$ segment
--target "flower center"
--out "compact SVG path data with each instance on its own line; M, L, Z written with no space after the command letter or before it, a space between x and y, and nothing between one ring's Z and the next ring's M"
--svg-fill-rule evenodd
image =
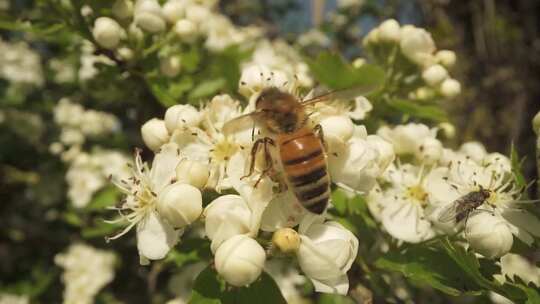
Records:
M215 144L213 149L211 153L211 157L213 161L222 162L228 161L232 155L234 155L238 150L238 145L232 141L227 139L228 138L222 138Z
M413 200L417 202L422 206L426 204L426 200L429 193L425 192L421 185L416 185L407 188L406 195Z

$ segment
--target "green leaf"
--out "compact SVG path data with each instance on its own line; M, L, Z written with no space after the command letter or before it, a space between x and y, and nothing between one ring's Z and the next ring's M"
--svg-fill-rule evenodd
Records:
M321 294L320 298L319 298L317 303L320 304L355 304L355 301L350 298L346 296L339 295L333 294Z
M117 189L117 188L113 186L109 186L101 190L95 195L91 201L85 208L86 210L91 211L105 211L107 207L114 205L119 199L121 193Z
M350 65L346 63L342 57L336 54L325 52L319 55L315 60L308 58L306 60L314 77L320 82L332 89L342 89L363 86L375 88L383 84L384 80L384 71L379 67L372 65L366 64L358 68L354 68Z
M376 260L375 266L381 269L400 272L414 283L428 285L445 293L450 295L457 296L467 291L479 291L475 283L466 277L463 277L459 268L454 261L441 251L422 245L413 245L399 252L392 251L388 253Z
M211 258L210 244L208 240L204 239L183 239L179 247L179 248L171 250L167 256L165 261L173 263L178 267L182 267L186 264L195 262L203 260L207 260Z
M511 148L510 156L512 168L512 172L514 176L516 184L519 187L525 187L527 183L525 178L522 172L522 160L520 160L517 150L516 151L515 147L512 143Z
M263 272L260 278L247 287L236 288L227 286L226 284L211 267L208 267L200 273L195 282L191 298L189 304L240 304L244 303L271 304L275 304L286 303L275 281L267 274Z
M398 111L413 117L431 120L431 121L440 122L448 121L447 113L440 107L435 105L431 105L419 104L411 101L398 99L393 99L395 100L388 101L388 105Z
M151 90L154 95L163 106L168 107L169 107L176 104L177 103L176 99L172 96L170 95L165 86L161 83L157 81L149 81L147 80L149 86Z
M209 96L216 93L224 87L226 83L226 79L219 77L221 78L207 80L202 82L195 87L189 95L189 100L194 100Z

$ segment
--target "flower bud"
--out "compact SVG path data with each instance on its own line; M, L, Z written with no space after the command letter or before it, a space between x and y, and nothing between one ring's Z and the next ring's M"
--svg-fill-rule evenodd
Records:
M320 121L323 131L325 140L327 140L331 145L333 141L337 141L340 143L344 143L348 141L352 137L354 129L354 125L349 117L341 115L335 115L324 118Z
M185 7L185 3L181 1L175 0L170 0L163 5L162 12L166 20L172 24L176 23L179 20L184 17Z
M488 258L494 258L502 256L509 252L513 243L513 236L505 220L494 214L486 212L480 212L470 216L467 222L465 236L471 247L477 252Z
M109 49L115 49L118 45L120 41L122 34L122 29L118 23L114 19L107 17L100 17L96 19L92 33L98 44L103 47Z
M438 128L441 130L445 137L450 139L455 137L456 130L454 125L448 122L443 122L438 124Z
M346 294L348 289L348 281L346 273L350 268L356 257L358 249L358 241L354 235L340 224L336 222L330 222L322 223L315 221L310 225L303 225L308 221L306 217L299 229L301 243L297 253L298 260L301 270L313 281L316 291L323 292L330 292L342 294Z
M352 63L352 66L355 68L359 68L365 64L366 62L367 61L363 58L359 57L360 58L356 58Z
M380 24L379 29L379 40L382 41L395 42L399 42L400 38L400 26L398 22L394 19L389 19Z
M181 60L179 56L168 56L170 57L161 58L160 63L160 69L162 73L168 77L174 77L178 75L181 69Z
M127 61L131 61L134 57L134 53L132 49L126 47L122 47L117 50L118 55L122 60Z
M112 7L112 12L114 16L120 19L126 19L132 17L133 15L134 6L132 1L130 0L116 0Z
M506 172L511 173L512 171L512 167L511 160L506 156L502 154L497 152L493 152L486 155L482 161L483 165L488 166L493 170L498 173L501 173Z
M533 130L539 137L540 135L540 112L538 112L534 117L532 121Z
M445 79L448 77L448 73L446 69L442 66L438 64L436 64L429 67L423 71L422 76L422 77L427 84L431 86L435 86L440 83Z
M135 23L144 30L151 33L155 33L160 32L164 30L166 25L161 10L161 8L157 0L138 0L135 6L135 10L134 14L135 18Z
M206 207L204 212L205 220L205 231L208 238L212 240L211 248L212 252L215 252L223 242L236 235L243 234L248 234L250 231L250 224L252 213L245 200L240 195L223 195L214 200Z
M456 80L451 78L446 78L442 83L440 89L441 94L446 97L448 98L452 98L458 95L461 91L461 87L460 83Z
M428 137L424 141L418 148L415 154L418 159L423 160L427 164L432 164L436 162L440 159L442 155L443 149L442 143L438 140L434 138Z
M136 43L140 43L144 38L144 34L142 30L137 25L134 21L133 23L131 23L128 29L128 36L130 40Z
M186 226L198 219L202 212L202 195L200 190L190 185L177 182L167 186L159 193L157 204L158 213L168 221L174 228L181 228Z
M248 285L254 282L260 275L263 269L266 258L265 252L261 245L251 238L244 235L236 235L224 242L218 249L215 255L215 264L217 272L224 278L226 282L233 286L240 287Z
M274 232L272 239L272 244L282 252L286 254L293 253L297 251L300 245L300 237L297 232L293 229L289 228L281 228Z
M435 44L430 33L423 29L409 25L401 27L401 37L400 46L403 53L408 59L421 66L430 66L435 60L433 53L435 50Z
M208 166L200 162L188 160L182 160L176 168L176 176L178 182L186 183L198 188L201 189L206 185L209 175L209 170Z
M147 147L153 151L158 151L162 145L166 143L169 139L169 134L165 126L164 121L156 118L153 118L145 123L141 128L141 132L143 140Z
M437 62L444 66L448 68L452 67L455 64L456 60L456 56L455 52L448 50L441 50L436 53L435 57Z
M175 105L166 110L164 119L166 127L171 135L175 129L185 127L192 127L196 126L200 123L201 119L201 115L196 108L190 105Z
M385 171L388 166L392 163L395 158L394 148L392 144L381 137L377 135L369 135L366 139L369 145L373 148L378 152L377 161L381 174Z
M459 150L461 153L473 160L477 163L480 163L482 160L487 154L487 152L485 148L482 143L475 141L471 141L463 144L462 145Z
M173 29L176 34L178 37L187 41L190 41L197 36L197 26L192 21L185 19L181 19L175 23L174 29Z

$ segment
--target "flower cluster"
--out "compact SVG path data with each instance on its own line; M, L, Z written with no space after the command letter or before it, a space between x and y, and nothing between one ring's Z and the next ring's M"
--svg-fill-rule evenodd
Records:
M432 38L430 33L424 29L416 27L412 25L400 25L395 19L390 19L385 21L368 33L363 40L364 47L378 60L382 62L387 62L390 60L391 65L399 64L401 58L420 69L420 75L423 85L419 86L415 91L410 93L410 98L422 100L429 99L438 94L443 97L450 98L454 97L461 92L461 86L458 81L450 77L447 69L451 68L456 63L456 56L454 52L449 50L437 50L435 43ZM408 84L419 82L415 79L408 79ZM408 70L406 69L400 69L400 72Z
M475 251L489 258L499 257L509 252L512 246L514 236L530 246L533 242L533 236L540 237L540 220L520 206L521 187L516 186L510 160L500 153L487 153L484 147L478 142L467 142L457 151L443 147L440 141L436 139L437 129L430 129L423 124L412 124L400 125L393 128L385 127L379 129L378 134L391 142L397 155L402 159L411 159L408 155L414 156L411 163L396 162L385 172L378 185L368 195L368 204L374 217L380 221L387 232L400 241L416 243L430 239L439 234L453 234L461 231L460 227L465 224L464 237ZM470 194L485 190L489 194L472 201L463 198ZM476 203L478 204L464 212L465 206ZM462 205L456 202L461 199Z
M162 5L156 0L116 0L112 7L112 16L98 16L93 22L92 34L96 42L103 48L115 51L119 58L129 61L140 55L136 46L141 44L146 34L157 38L165 34L171 39L176 39L181 42L189 44L200 40L208 50L220 52L230 46L249 42L253 39L260 36L260 30L255 27L249 27L241 28L237 27L225 16L216 11L216 1L174 0L169 0ZM164 74L173 77L180 71L181 63L179 57L167 57L161 58L161 69Z
M30 300L28 296L24 295L18 295L5 293L1 293L0 296L0 304L26 304L30 303Z
M96 147L91 151L87 152L83 150L83 145L87 138L93 138L106 135L119 130L119 121L114 115L104 112L85 109L82 105L71 102L68 98L64 98L59 101L54 110L54 120L60 128L59 142L53 142L49 148L52 153L61 155L61 159L69 165L66 175L66 181L69 187L67 195L75 207L82 208L89 203L96 192L106 186L108 177L112 176L125 177L128 173L126 165L128 158L120 152Z
M100 250L84 244L74 244L69 247L65 253L60 253L55 256L55 263L64 269L62 280L66 286L64 293L64 299L63 303L67 304L82 303L94 303L94 297L102 288L113 280L114 274L115 255L109 251Z
M294 91L294 78L284 72L271 70L268 66L253 65L245 68L240 81L240 91L252 102L242 110L240 102L227 95L217 95L200 109L187 105L176 105L169 108L162 119L154 118L142 126L141 131L145 144L156 153L151 167L143 163L138 153L131 177L115 182L127 196L119 208L121 216L117 221L127 221L128 225L117 237L136 227L138 248L142 264L149 260L162 259L177 242L186 228L198 219L204 220L205 234L211 241L211 249L215 256L215 268L230 285L243 286L255 281L263 270L266 260L277 252L295 256L304 274L311 279L317 291L346 293L348 289L347 273L357 253L358 241L354 235L338 223L310 213L300 206L291 190L282 190L267 176L261 174L261 164L255 163L255 174L246 177L250 164L250 152L255 139L264 136L265 129L249 127L227 134L222 128L230 120L253 110L253 101L264 87L275 86L287 91ZM353 124L352 117L363 116L370 108L369 102L361 97L350 105L345 102L313 106L310 124L320 124L324 132L328 153L329 174L335 183L352 192L369 191L394 158L392 145L377 135L368 135L364 127ZM262 232L273 233L271 253L266 252L256 239ZM201 191L236 192L219 196L203 208Z
M0 39L0 52L2 55L0 59L0 77L9 81L15 84L25 84L38 87L43 86L44 80L40 55L30 48L27 43L23 42L10 43Z

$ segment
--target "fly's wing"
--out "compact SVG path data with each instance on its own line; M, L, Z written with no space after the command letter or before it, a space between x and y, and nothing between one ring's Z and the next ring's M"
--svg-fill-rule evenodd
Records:
M444 207L444 208L439 214L437 220L442 223L448 223L456 219L456 216L458 212L458 206L460 205L460 201L459 199L455 201Z
M317 96L306 99L301 102L303 106L311 105L320 102L324 102L336 100L343 100L345 101L353 99L359 96L364 95L374 90L377 87L373 85L365 85L363 86L359 86L351 88L333 91L324 93Z
M255 127L257 116L261 113L256 111L255 111L250 113L244 114L230 120L225 123L222 130L225 135L229 135L237 132L251 128Z

